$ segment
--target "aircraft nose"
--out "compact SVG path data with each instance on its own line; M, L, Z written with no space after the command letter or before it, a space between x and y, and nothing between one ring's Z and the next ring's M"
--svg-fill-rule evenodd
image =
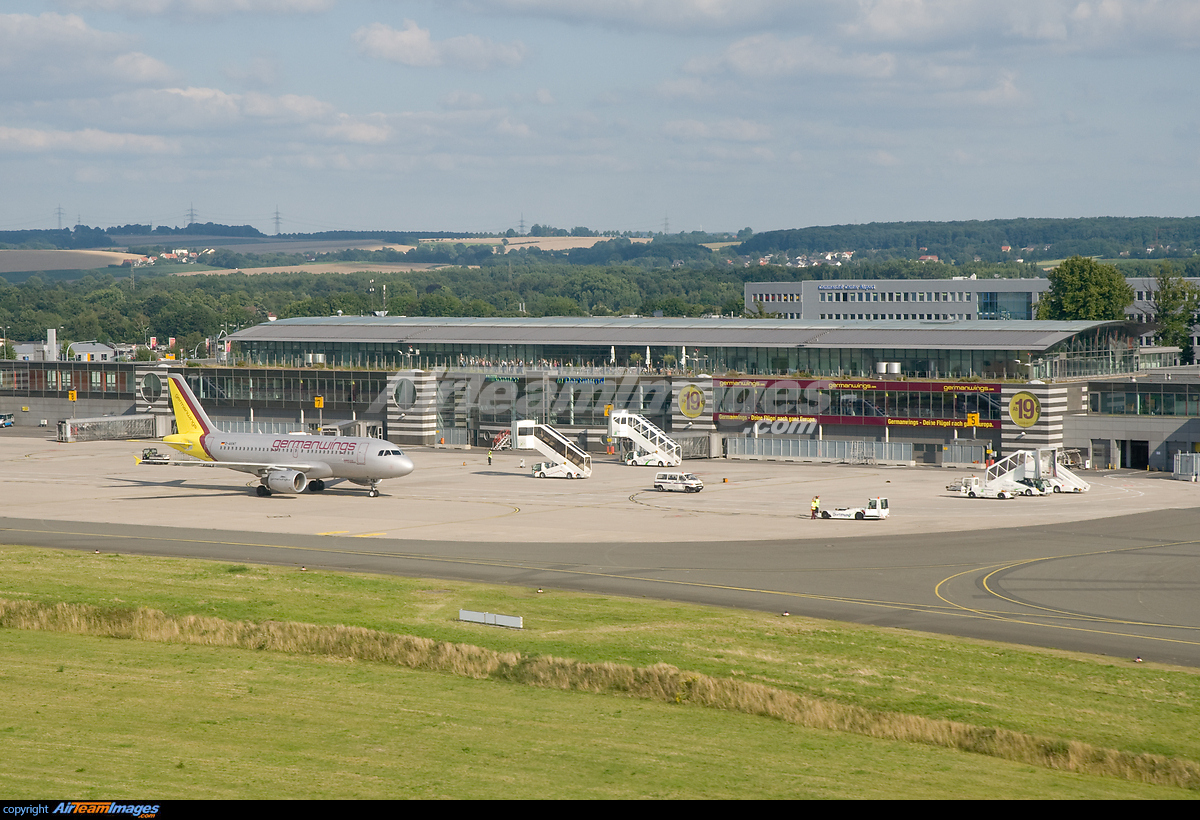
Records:
M395 471L398 478L409 474L415 469L415 466L411 460L406 455L396 459Z

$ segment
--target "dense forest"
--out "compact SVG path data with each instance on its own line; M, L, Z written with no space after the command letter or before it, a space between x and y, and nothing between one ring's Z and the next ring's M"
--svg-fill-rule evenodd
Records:
M981 221L885 223L817 227L766 232L754 235L740 245L742 253L782 253L805 254L842 250L855 251L857 256L917 258L921 255L936 255L944 262L964 262L978 257L985 262L999 262L1020 258L1027 262L1049 259L1062 259L1074 255L1132 259L1187 258L1200 249L1200 217L1178 218L1143 217L1133 218L1104 217L1075 219L1016 219Z

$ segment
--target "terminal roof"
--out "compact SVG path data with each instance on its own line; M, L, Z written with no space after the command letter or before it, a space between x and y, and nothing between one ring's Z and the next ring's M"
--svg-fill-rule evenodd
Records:
M1045 349L1082 332L1102 326L1121 326L1126 322L999 320L950 321L888 320L865 321L592 317L480 318L340 316L291 318L262 324L232 334L232 340L247 342L376 343L399 344L550 344L575 345L745 347L911 348L936 349Z

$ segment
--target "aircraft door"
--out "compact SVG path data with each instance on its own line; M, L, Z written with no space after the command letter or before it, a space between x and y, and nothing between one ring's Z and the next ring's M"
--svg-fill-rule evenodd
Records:
M355 445L356 457L356 461L358 465L365 465L368 445L364 443L359 443Z

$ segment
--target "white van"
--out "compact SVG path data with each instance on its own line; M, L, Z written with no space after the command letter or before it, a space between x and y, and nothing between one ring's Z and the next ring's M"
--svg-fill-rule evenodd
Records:
M667 472L657 472L654 481L654 487L657 491L678 490L691 493L701 491L704 486L702 481L692 473Z

